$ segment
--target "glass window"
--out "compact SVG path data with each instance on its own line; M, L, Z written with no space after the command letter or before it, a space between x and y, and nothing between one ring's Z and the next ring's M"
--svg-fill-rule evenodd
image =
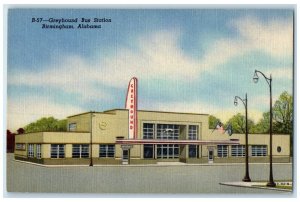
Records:
M188 139L191 140L195 140L199 138L197 138L198 132L198 126L196 125L189 125L188 135Z
M196 125L189 125L188 130L188 139L191 140L195 140L199 138L197 138L198 132L198 126ZM189 145L189 158L197 158L197 145Z
M197 158L197 155L198 151L197 153L198 149L198 146L196 145L189 145L189 158Z
M144 147L144 156L145 160L147 158L154 158L154 145L149 145L145 144Z
M217 153L218 157L227 157L228 155L228 145L217 145Z
M28 157L33 158L34 156L34 144L28 144Z
M100 145L99 152L99 157L107 157L107 145Z
M36 146L37 158L40 159L41 159L41 144L37 144Z
M77 144L73 144L72 147L72 158L80 158L80 152L81 154L80 150L80 146L82 145Z
M61 144L51 144L51 158L64 158L65 156L65 145Z
M254 156L267 156L267 146L265 145L252 145L251 148L252 150L251 155Z
M124 160L128 160L128 154L129 154L128 150L123 150L122 160L123 159Z
M232 145L231 148L231 156L236 157L241 157L245 156L245 145Z
M16 150L26 150L26 145L23 143L16 143Z
M108 145L100 144L99 147L99 157L114 157L115 151L115 145L109 144Z
M87 144L73 144L72 151L72 157L75 158L88 158L89 156L89 145Z
M157 139L179 139L179 135L180 129L179 125L167 124L157 124Z
M175 144L164 144L162 145L157 145L157 158L161 158L168 159L178 158L179 156L179 145Z
M280 146L277 147L277 151L279 154L282 150Z
M89 155L90 149L88 144L84 144L82 145L81 146L81 158L89 158Z
M148 123L144 123L143 126L143 139L153 139L154 137L154 124Z
M107 148L107 157L114 157L115 151L115 145L108 145Z
M65 149L64 145L59 145L59 147L58 152L59 150L58 157L60 158L64 158L65 156Z
M76 131L77 125L76 123L70 123L69 126L69 131Z

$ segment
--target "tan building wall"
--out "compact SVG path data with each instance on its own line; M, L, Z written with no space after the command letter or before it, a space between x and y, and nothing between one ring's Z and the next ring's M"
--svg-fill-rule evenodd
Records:
M18 144L25 144L25 150L19 150L15 149L15 154L16 156L27 157L28 149L28 144L34 144L34 155L36 158L36 144L41 144L41 154L42 158L50 158L50 145L53 144L66 144L65 153L66 151L66 157L71 157L72 155L72 144L89 144L90 142L90 133L68 132L41 132L37 133L33 133L18 135L15 136L15 143Z
M113 114L97 113L93 114L93 142L100 143L115 143L116 138L117 136L121 136L126 137L128 132L128 126L127 111L119 111L115 114Z
M289 156L290 154L290 135L284 134L274 134L272 135L273 141L272 147L273 151L273 156ZM245 145L245 134L232 134L230 137L229 135L225 133L225 134L216 130L212 132L212 130L210 130L207 136L206 134L204 140L222 140L235 139L239 139L239 143L242 145ZM248 137L249 152L249 156L251 156L251 145L267 145L267 149L269 146L270 134L249 134ZM208 153L207 146L203 146L202 149L202 155L206 157L207 157ZM281 147L281 151L279 152L277 151L277 147ZM269 156L270 152L270 151L268 148L267 153ZM231 147L229 147L229 155L231 152ZM217 152L214 152L214 156L217 156Z
M60 162L58 159L51 161L51 144L65 144L65 159L72 159L68 162L77 163L88 163L87 159L80 161L72 158L72 144L90 144L91 140L91 135L90 130L92 127L92 154L93 158L96 163L121 163L111 158L99 158L99 144L115 144L117 137L121 137L128 138L128 111L123 109L118 110L113 110L102 112L90 112L68 117L68 124L76 124L75 131L69 132L45 132L26 134L16 136L16 143L22 143L26 145L25 150L15 150L15 156L22 158L27 158L28 147L28 143L37 144L42 144L42 159L46 159L45 163L55 164ZM143 111L138 111L138 139L143 139L143 123L166 124L175 124L180 126L180 130L179 139L188 139L188 125L198 125L198 140L220 140L239 139L242 146L245 141L245 134L233 134L232 136L208 129L208 114L178 113ZM199 163L207 163L208 147L213 148L216 162L238 162L243 161L244 157L236 157L230 158L231 150L231 146L228 147L228 158L217 158L217 145L199 145L199 158L193 159L188 159L188 145L180 145L179 160L184 162ZM273 153L274 157L289 157L290 153L290 135L285 135L273 134ZM249 153L251 157L251 145L265 145L269 146L269 134L249 134ZM134 145L130 152L132 162L139 163L138 160L143 158L143 145ZM115 145L115 159L122 159L122 152L121 145ZM152 164L156 160L146 159ZM281 151L277 152L277 147L281 147ZM36 156L36 144L34 152ZM269 148L267 152L269 153Z
M92 114L82 114L83 119L92 120L92 125L93 129L92 133L93 143L100 144L114 144L116 140L116 137L124 137L126 140L128 137L128 110L112 110L101 113L99 112L92 112ZM188 130L187 129L188 125L198 125L199 131L198 135L198 139L201 139L201 135L206 132L205 128L208 128L208 115L204 115L184 113L170 113L160 112L142 111L138 111L138 139L143 139L143 123L147 123L174 124L185 126L184 130L182 132L184 133L182 139L187 139ZM141 158L143 151L143 146L139 145L134 145L130 152L131 158ZM122 150L120 145L116 145L115 150L115 158L122 158ZM79 124L83 124L78 117L71 117L72 121L67 121L70 123L78 123L74 120L77 120ZM90 122L85 122L86 125L90 125ZM92 117L92 119L86 119L86 117ZM94 152L93 155L98 154Z
M51 158L51 152L50 154L51 150L51 144L43 144L42 147L42 158Z
M79 132L89 132L91 128L91 114L92 113L89 112L85 113L78 115L68 117L67 122L68 126L72 123L76 123L76 131ZM68 129L69 131L69 126Z
M43 142L43 133L41 132L37 133L27 134L20 135L16 135L15 138L15 144L25 144L25 149L19 150L16 149L16 145L15 148L15 155L23 157L27 157L28 147L28 143L37 144L39 144Z
M269 157L270 153L269 146L269 138L270 138L269 134L249 134L248 139L249 148L248 146L249 162L254 162L258 163L269 162ZM273 162L281 163L285 162L290 162L290 136L286 134L273 134ZM217 146L210 145L211 148L214 148L214 162L221 163L238 163L246 161L244 157L235 157L231 156L231 146L228 147L228 157L217 157ZM209 132L214 140L220 139L239 139L240 145L245 145L245 134L234 134L231 136L221 133L217 131L212 132L214 133ZM267 156L262 156L252 157L252 145L267 145ZM202 148L203 160L208 158L208 151L207 146L203 145ZM277 149L277 146L281 148L280 153Z

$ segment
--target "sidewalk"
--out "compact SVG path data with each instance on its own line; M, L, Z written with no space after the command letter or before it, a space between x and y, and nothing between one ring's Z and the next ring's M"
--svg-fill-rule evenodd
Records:
M154 164L125 164L127 165L121 164L96 164L92 166L95 167L157 167L176 166L223 166L229 166L244 165L244 163L207 163L195 164L179 162L158 162ZM13 159L12 161L19 163L31 164L32 165L44 167L89 167L89 165L76 164L58 165L53 165L41 164L32 162L17 160ZM278 165L290 164L292 163L273 163L273 165L279 164ZM267 164L269 163L251 163L251 165L253 165L257 164L258 165Z
M268 187L266 186L267 182L222 182L218 184L228 186L242 187L247 188L264 189L275 190L279 191L292 192L292 190L276 187ZM291 182L288 183L291 184Z

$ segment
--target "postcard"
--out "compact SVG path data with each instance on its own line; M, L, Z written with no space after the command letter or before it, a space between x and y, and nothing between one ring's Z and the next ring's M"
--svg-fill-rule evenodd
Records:
M293 161L295 144L294 139L294 85L294 33L295 7L229 8L196 8L113 8L89 7L81 8L7 7L7 116L6 190L9 194L18 193L151 194L251 194L292 195L294 188Z

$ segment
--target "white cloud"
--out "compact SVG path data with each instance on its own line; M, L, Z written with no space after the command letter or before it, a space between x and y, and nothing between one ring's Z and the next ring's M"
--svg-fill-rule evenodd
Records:
M103 80L110 85L117 87L122 87L127 84L128 80L132 77L135 76L140 79L145 80L156 78L171 80L177 80L196 79L199 72L199 65L198 61L187 56L183 52L178 46L178 43L180 35L178 32L160 31L148 36L141 36L138 40L137 47L135 50L123 48L119 50L113 55L105 59L100 65L105 68L106 74L113 75L113 81L109 80Z
M242 38L241 40L244 40L248 47L252 49L262 50L270 54L275 57L285 58L287 57L291 57L293 53L293 22L291 17L289 21L276 18L267 22L263 22L252 16L247 17L238 19L231 22L231 25L235 27L239 33Z
M88 100L89 99L97 99L108 100L109 94L102 89L100 91L94 84L98 82L95 79L101 80L102 73L92 66L85 60L79 56L68 56L63 59L60 64L53 66L48 67L43 70L39 72L20 72L9 75L10 77L8 81L10 85L30 86L34 86L53 87L61 90L68 93L74 93L80 95L79 98Z
M215 70L216 66L225 63L232 58L236 57L250 51L257 50L263 51L277 58L281 56L285 58L292 55L293 47L293 30L292 22L282 21L276 19L267 23L258 20L252 17L248 17L231 21L229 25L237 30L240 36L235 39L221 38L212 43L200 60L193 59L185 54L179 46L179 41L181 34L179 31L161 31L142 36L136 39L136 48L131 48L121 47L105 58L99 57L101 60L91 62L80 56L73 56L59 57L63 60L57 62L57 65L50 66L39 72L19 72L19 74L14 74L10 80L10 84L14 84L36 86L42 85L56 87L66 92L76 93L86 97L108 98L111 93L101 91L94 86L95 82L97 84L124 88L131 77L135 76L140 79L147 80L156 78L172 80L189 81L198 79L202 72Z
M221 38L212 43L208 50L207 50L198 66L207 71L215 70L216 66L219 65L224 64L231 59L252 51L262 51L272 56L277 59L282 59L290 64L293 53L293 28L292 19L289 21L285 20L275 19L269 22L262 22L254 17L249 16L244 18L234 19L227 26L234 28L239 33L238 38ZM282 67L286 70L281 69L277 69L278 73L274 71L274 76L279 76L280 71L284 72L285 71L291 71L292 67ZM289 74L288 79L291 79L291 74Z
M22 99L8 99L7 114L7 128L12 131L16 130L20 127L22 127L42 117L47 117L52 116L59 119L63 119L68 116L83 112L85 111L78 107L71 106L67 104L58 104L45 97L41 97L35 96L37 97L33 97Z
M245 52L251 50L248 43L243 42L245 41L235 40L226 38L222 38L214 42L212 42L211 46L206 53L201 61L201 66L207 71L211 71L215 69L217 65L225 64L228 61L232 58L243 55Z
M211 45L200 59L195 59L186 55L180 47L180 43L181 31L161 31L141 36L133 43L133 47L122 47L115 50L109 55L104 58L97 60L90 61L82 56L74 56L67 55L63 57L57 58L54 65L43 68L37 72L19 72L9 75L9 85L30 86L39 86L50 87L61 90L67 93L73 93L83 100L88 100L92 99L107 102L114 97L113 92L108 91L98 86L105 86L126 89L129 79L134 76L141 80L163 79L170 80L175 80L179 82L188 82L201 79L201 73L215 71L218 65L224 64L231 59L242 55L248 52L260 50L276 58L291 59L293 48L293 27L291 22L276 20L268 22L262 22L255 18L251 17L248 17L234 20L228 25L238 30L236 31L241 35L237 38L220 38L211 44ZM9 100L9 126L12 127L23 125L35 119L48 114L60 117L76 113L81 110L70 106L58 105L37 97L24 101L17 102L13 100ZM237 112L237 111L224 109L204 103L157 103L154 110L180 111L185 112L208 113L226 120ZM271 72L274 78L292 79L292 68L281 67ZM253 112L253 120L257 120L261 113L257 112ZM258 105L266 102L265 98L255 100Z
M48 86L58 88L69 93L75 93L82 96L90 97L107 98L112 94L98 89L94 85L96 84L121 88L125 88L130 78L134 76L144 80L156 78L176 80L185 79L195 79L199 72L197 61L186 56L177 45L179 34L170 32L163 31L154 34L148 37L140 37L137 50L132 50L125 48L118 49L114 54L100 60L92 63L80 56L66 56L54 66L50 66L39 72L18 72L10 75L9 84L14 85L41 86Z

